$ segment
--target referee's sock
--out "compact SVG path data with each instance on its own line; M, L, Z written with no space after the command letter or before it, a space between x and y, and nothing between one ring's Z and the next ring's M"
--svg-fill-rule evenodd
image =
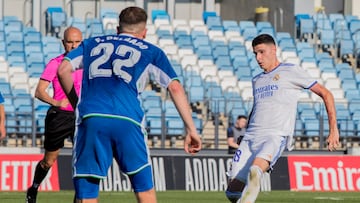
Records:
M49 170L49 168L45 169L41 166L41 160L37 165L35 171L34 178L32 186L33 188L38 189L39 186L46 176Z
M238 202L239 203L254 203L260 191L260 180L263 173L260 167L254 165L250 167L250 168L247 181L247 184L243 192L243 196L241 198Z

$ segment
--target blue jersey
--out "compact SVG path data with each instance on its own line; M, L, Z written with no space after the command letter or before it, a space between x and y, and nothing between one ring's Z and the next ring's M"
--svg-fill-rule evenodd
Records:
M66 55L65 60L69 60L74 69L83 68L83 79L77 112L80 119L92 116L99 116L129 119L138 123L142 122L144 115L139 98L139 94L144 90L147 85L150 75L154 75L153 79L165 89L173 79L177 79L177 76L165 54L161 49L145 41L129 35L121 34L119 35L111 35L91 38L83 41L79 47Z
M1 93L0 91L0 104L4 103L4 98L2 94Z

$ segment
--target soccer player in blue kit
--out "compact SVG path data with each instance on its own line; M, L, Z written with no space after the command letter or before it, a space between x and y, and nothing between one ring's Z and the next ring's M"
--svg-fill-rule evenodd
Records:
M262 174L272 168L286 147L291 151L291 144L295 123L298 98L303 89L309 89L313 92L321 97L325 105L328 116L329 130L329 134L327 138L328 150L333 151L339 144L339 135L336 118L336 112L332 93L313 78L303 69L293 64L281 63L278 60L276 54L276 45L274 40L269 34L261 34L252 41L253 52L259 65L264 71L253 78L252 81L254 104L250 114L248 126L243 139L233 157L230 171L228 172L229 178L229 183L225 194L232 203L254 203L260 190L260 179Z
M185 152L193 154L201 150L201 141L193 121L190 107L183 88L179 81L175 72L165 54L161 49L143 40L146 35L146 29L147 15L144 9L137 7L128 7L121 11L119 18L118 35L111 35L91 38L84 41L79 47L68 54L60 66L58 72L61 84L73 105L77 104L77 127L74 139L73 160L73 179L77 202L98 202L99 180L105 178L114 157L122 171L129 176L137 201L141 203L156 203L156 196L153 183L152 171L147 144L146 131L143 124L144 114L140 104L139 96L146 86L150 73L160 85L168 90L173 101L185 125L186 133L184 144ZM80 96L77 101L70 73L78 68L83 68L83 81Z

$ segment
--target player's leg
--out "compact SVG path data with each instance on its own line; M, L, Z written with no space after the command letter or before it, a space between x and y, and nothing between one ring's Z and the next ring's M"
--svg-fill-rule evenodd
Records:
M256 157L253 164L250 168L247 180L247 184L243 192L243 196L240 198L242 199L237 202L242 203L254 203L260 191L260 187L261 177L264 171L265 173L269 167L269 162L266 160Z
M156 197L156 193L154 187L153 189L143 192L141 192L135 193L137 200L137 202L142 203L155 203L157 202Z
M146 129L143 128L140 123L136 123L125 120L118 120L112 125L118 127L114 132L113 139L115 143L112 143L117 147L114 151L114 156L121 170L128 175L138 203L156 203L156 196L154 188L152 168L147 143Z
M261 142L258 142L254 149L256 149L256 157L253 162L249 170L247 180L247 184L244 190L243 195L238 202L241 203L254 203L260 191L260 186L261 178L262 174L268 170L277 160L281 155L286 145L286 138L281 136L269 136L267 137L263 137Z
M156 198L156 194L153 183L152 169L150 165L147 166L134 174L129 175L129 178L133 188L138 203L155 203L157 202Z
M88 177L77 177L73 179L73 180L76 196L76 203L98 203L99 187L100 180L96 178Z
M230 170L227 173L229 180L228 186L225 193L227 198L233 203L236 203L238 199L240 199L242 195L246 182L248 171L254 158L254 154L253 156L251 149L250 151L250 142L247 140L245 140L241 142L239 147L235 153L232 161Z
M77 128L75 137L73 153L73 181L75 190L76 202L81 202L92 203L98 201L99 189L99 183L101 178L106 178L108 170L113 160L113 156L112 151L113 147L109 138L113 123L111 123L109 118L93 117L88 117L90 118L83 119Z

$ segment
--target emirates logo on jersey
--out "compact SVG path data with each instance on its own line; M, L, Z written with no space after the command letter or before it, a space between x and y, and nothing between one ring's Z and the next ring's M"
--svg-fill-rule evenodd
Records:
M280 75L278 74L277 74L273 77L273 81L278 81L280 79Z

